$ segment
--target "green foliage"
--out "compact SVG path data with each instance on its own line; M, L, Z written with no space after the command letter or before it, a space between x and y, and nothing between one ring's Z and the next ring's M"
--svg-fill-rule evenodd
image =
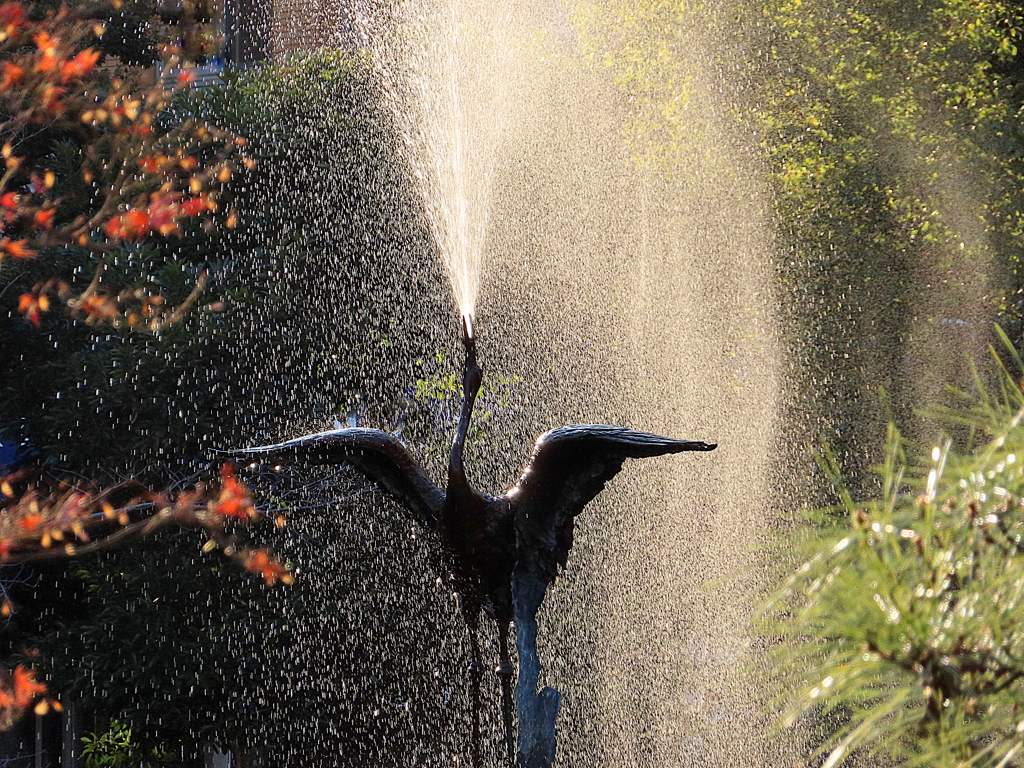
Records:
M961 209L970 202L1003 247L1021 231L1021 207L1013 205L1022 175L1022 138L1017 123L1021 89L1017 42L1024 32L1024 19L1015 3L946 1L849 3L838 0L791 0L722 10L705 2L579 0L572 8L584 52L592 62L608 68L627 94L630 123L624 132L641 158L676 176L694 169L694 155L726 149L707 148L710 120L728 117L756 132L778 193L779 219L803 248L847 247L853 235L875 246L914 247L925 242L953 247L941 257L948 263L981 255L970 250L984 246L969 236L974 226L960 218ZM711 107L697 85L710 61L726 88L730 79L745 84L750 93L723 91L725 109L702 115ZM969 196L959 198L950 184L972 187Z
M462 402L462 381L453 371L417 379L412 389L412 407L407 415L403 438L407 443L417 446L421 459L427 462L436 461L441 472L447 467L447 449L444 445L444 438L455 433ZM490 453L493 447L490 442L493 438L495 413L509 409L511 398L520 377L486 377L483 382L474 411L467 442L469 461L473 462L476 455ZM444 357L438 354L438 365L444 365Z
M1022 137L1018 129L1021 90L1016 43L1024 31L1024 19L1015 3L995 2L842 3L831 0L794 0L762 9L764 18L754 37L762 55L758 94L749 115L759 135L777 193L778 219L797 249L793 267L785 276L795 286L805 281L816 263L843 258L872 258L897 270L923 260L933 272L962 275L969 267L980 281L993 280L995 264L1001 262L1020 273L1022 220L1021 215Z
M162 38L159 30L154 28L153 20L158 9L157 0L126 0L121 7L104 19L106 30L101 42L103 51L118 58L120 62L127 65L144 66L153 66L160 59L159 48Z
M828 716L842 724L821 749L832 751L825 765L834 766L860 751L883 756L901 766L958 767L1017 766L1024 743L1024 721L1019 707L1024 690L1024 629L1019 620L1024 591L1024 394L1004 368L998 396L984 395L970 407L950 415L958 427L969 427L974 437L960 449L944 436L932 448L910 453L895 427L890 428L885 461L880 470L881 494L865 501L854 498L836 478L843 507L815 521L820 537L813 541L813 556L801 566L769 608L769 628L781 641L777 649L780 697L786 701L785 724ZM828 451L822 459L833 476L839 470ZM794 697L794 679L803 681Z
M246 692L262 678L254 671L259 654L277 646L265 638L255 645L246 633L252 605L259 604L268 617L279 617L281 604L289 597L283 591L267 590L259 580L211 555L199 555L200 537L186 531L173 531L129 548L74 563L77 588L74 616L63 605L55 604L34 641L53 689L83 704L95 717L119 719L131 723L132 740L143 753L163 753L162 765L179 765L201 760L205 745L238 745L260 718L245 705ZM24 606L14 617L30 610Z
M101 733L92 733L82 736L82 755L86 768L126 768L132 765L150 765L155 763L160 756L158 752L143 750L133 739L131 726L114 718L110 723L108 729Z
M672 174L693 168L695 156L704 153L700 138L709 116L693 108L694 82L698 64L693 47L693 19L701 14L702 3L651 1L640 3L629 3L618 0L587 0L571 3L572 18L578 32L581 46L589 61L609 69L628 100L628 120L623 132L636 159L643 165Z

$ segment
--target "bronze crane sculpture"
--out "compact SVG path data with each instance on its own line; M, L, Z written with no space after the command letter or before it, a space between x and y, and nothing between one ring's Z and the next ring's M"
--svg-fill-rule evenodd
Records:
M281 463L289 460L322 465L351 464L393 497L440 544L438 555L460 599L461 610L469 631L472 653L474 763L480 765L478 700L481 668L477 629L481 609L498 624L499 662L496 670L502 681L506 741L510 762L525 768L546 768L554 758L554 725L560 695L550 687L537 692L540 665L536 649L536 615L547 589L566 562L573 542L574 519L620 470L626 458L642 458L689 451L712 451L717 445L694 441L676 440L608 425L571 425L548 431L537 439L531 456L517 484L497 498L477 492L466 479L464 448L474 404L483 380L469 319L462 326L466 353L461 414L450 453L445 491L435 485L397 437L376 429L346 428L309 435L282 443L238 451L243 456ZM519 718L518 746L512 730L512 668L508 646L508 627L514 620L520 670L514 695Z

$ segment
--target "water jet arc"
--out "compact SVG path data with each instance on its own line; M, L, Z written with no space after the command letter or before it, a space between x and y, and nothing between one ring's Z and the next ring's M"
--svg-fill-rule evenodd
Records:
M643 458L690 451L712 451L717 445L694 441L677 440L609 425L569 425L541 434L517 484L496 498L476 491L467 480L463 458L470 420L483 375L477 360L471 318L463 318L463 342L466 353L461 414L450 454L446 490L440 490L397 438L377 429L348 428L307 435L286 442L235 451L236 456L280 463L296 461L316 465L350 464L394 497L414 520L428 532L436 560L460 598L461 609L469 631L473 657L471 671L480 672L477 624L481 610L498 624L499 662L505 705L506 740L510 760L521 768L547 768L555 755L555 724L560 697L552 688L536 689L541 667L536 649L537 627L536 616L547 589L566 562L573 542L574 519L620 470L626 458ZM519 738L513 739L511 715L511 666L507 642L508 626L515 621L519 668L515 697ZM478 736L478 719L474 712L474 741ZM479 743L475 745L475 762L479 764ZM473 674L475 693L480 675Z

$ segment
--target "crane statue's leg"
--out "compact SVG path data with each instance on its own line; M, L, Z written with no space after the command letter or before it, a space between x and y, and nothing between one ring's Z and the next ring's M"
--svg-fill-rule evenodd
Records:
M512 681L514 670L509 654L508 638L509 622L499 620L498 625L499 653L499 662L496 671L499 676L502 690L502 710L507 753L510 767L515 768L515 734L513 716L513 686Z
M518 723L517 756L519 768L550 768L554 760L556 744L555 724L561 697L558 691L549 687L537 690L541 666L537 650L537 626L536 615L543 600L547 585L544 580L531 573L517 570L513 578L512 587L515 611L515 624L519 666L515 695Z

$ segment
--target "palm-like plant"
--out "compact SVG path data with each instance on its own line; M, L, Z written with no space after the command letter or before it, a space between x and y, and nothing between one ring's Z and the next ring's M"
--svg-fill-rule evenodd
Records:
M834 768L859 752L902 766L1002 768L1024 765L1024 536L1024 396L1014 377L1001 364L997 393L978 386L980 393L964 411L944 414L969 437L961 449L947 436L917 455L909 450L894 425L890 427L878 499L854 500L839 479L835 461L826 450L821 462L835 481L841 508L819 517L821 538L814 542L814 552L769 604L768 630L782 641L777 647L780 690L788 690L782 720L787 726L808 718L835 718L842 724L821 749L824 768ZM800 679L798 695L792 695L793 678Z

